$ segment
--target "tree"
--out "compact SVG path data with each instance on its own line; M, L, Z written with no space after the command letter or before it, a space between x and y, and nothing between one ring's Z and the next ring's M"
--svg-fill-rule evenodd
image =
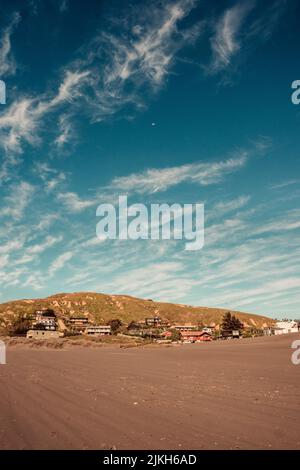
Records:
M111 327L112 334L117 334L119 331L122 325L122 321L119 319L113 319L108 322L108 323Z
M232 317L230 312L226 312L223 317L221 325L221 330L222 334L231 334L233 328Z
M9 328L9 333L11 336L18 335L25 335L27 332L31 327L31 320L21 315L19 315L13 319L11 324Z
M141 326L137 323L133 321L132 321L128 324L127 329L128 330L139 329L140 327Z
M238 330L240 331L244 329L244 325L243 324L238 318L233 315L232 317L233 329Z
M179 341L181 339L181 335L180 331L179 331L175 329L170 329L172 330L168 330L173 334L170 336L170 340L173 341Z
M223 317L221 325L221 329L222 335L226 336L227 335L231 335L233 330L238 330L240 333L244 327L240 320L233 315L233 317L230 312L226 312Z
M252 326L251 326L247 328L243 331L243 337L246 338L259 336L263 336L264 335L264 331L263 329Z

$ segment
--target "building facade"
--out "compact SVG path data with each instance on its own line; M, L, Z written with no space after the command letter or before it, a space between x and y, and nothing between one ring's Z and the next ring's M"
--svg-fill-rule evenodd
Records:
M90 335L98 335L102 336L107 335L111 335L111 326L109 325L100 325L96 326L90 326L86 327L85 332L85 334Z

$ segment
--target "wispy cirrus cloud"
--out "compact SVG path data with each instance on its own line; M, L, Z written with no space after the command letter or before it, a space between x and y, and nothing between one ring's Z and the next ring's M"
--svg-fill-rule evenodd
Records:
M60 150L66 146L70 141L74 141L75 135L73 127L72 120L71 116L68 114L62 114L59 118L59 132L55 139L55 144Z
M243 2L245 3L240 3L226 10L216 24L214 35L211 39L212 57L212 61L208 68L210 73L215 73L227 67L231 64L232 59L239 51L241 47L241 41L239 36L241 31L241 28L247 16L254 7L254 2Z
M24 265L30 263L34 261L39 261L39 256L46 251L58 243L62 241L63 237L61 236L53 236L49 235L39 243L36 243L28 246L22 250L22 256L18 257L14 260L10 262L12 266Z
M280 18L284 12L286 4L286 0L278 0L269 6L259 11L259 4L254 0L245 0L244 2L240 2L225 10L218 19L213 21L213 34L210 40L212 55L209 65L205 69L210 74L215 74L233 68L234 60L239 54L245 46L254 43L266 41L270 38Z
M178 51L198 38L202 30L202 23L197 23L192 26L182 30L179 26L182 20L187 17L197 2L193 0L178 0L174 2L151 3L138 11L137 17L126 19L122 25L122 34L104 31L93 39L89 47L93 52L89 53L87 59L79 60L74 65L78 67L88 67L92 72L90 81L91 93L89 104L93 120L102 120L115 114L127 105L139 108L144 106L142 90L149 89L155 92L163 85L176 59L176 55ZM103 66L103 73L99 73L99 65Z
M245 196L240 196L235 199L228 201L222 201L216 204L213 209L212 211L214 216L215 216L219 217L237 210L242 208L246 205L247 205L250 199L249 195Z
M19 182L21 183L13 184L10 188L10 193L4 199L4 204L0 211L0 217L10 217L16 219L20 219L23 215L24 211L33 197L35 189L33 185L25 181Z
M19 13L15 12L8 26L3 30L0 41L0 77L7 75L11 75L15 74L16 70L16 64L11 48L11 37L15 28L18 24L21 18Z
M39 96L21 96L0 114L0 144L7 154L0 175L3 180L7 177L8 167L16 164L20 161L16 156L22 154L24 145L38 145L40 141L40 134L47 116L59 110L62 105L68 105L58 117L59 131L55 139L56 146L60 149L73 139L73 120L78 110L77 104L85 108L85 113L93 121L107 119L128 105L139 108L144 106L143 99L144 90L148 87L154 91L161 87L175 61L176 53L183 47L194 40L200 33L200 24L181 31L177 25L189 14L196 2L192 0L178 0L174 3L154 4L141 10L136 22L127 29L124 21L122 34L103 31L84 47L77 59L65 66L63 79L56 93L47 92ZM7 45L3 56L8 56Z
M61 13L65 13L69 8L69 4L68 0L61 0L60 4L59 5L59 10Z
M96 199L84 199L79 197L79 195L74 192L68 192L64 193L59 193L57 196L57 200L63 204L69 211L73 213L80 212L92 206L95 206L96 202Z
M69 251L68 251L64 253L63 253L56 258L51 264L48 271L50 276L53 276L56 272L57 271L63 268L68 261L70 261L73 256L73 252Z
M125 193L129 195L138 194L148 195L166 191L170 188L183 183L207 186L222 182L229 175L242 169L246 164L251 153L246 151L241 151L226 160L211 162L199 162L161 169L155 168L151 168L139 173L135 173L124 176L113 178L108 186L97 189L95 196L88 198L81 197L76 192L61 192L57 194L56 198L66 209L72 213L79 213L90 207L95 207L100 201L114 203L117 199L116 195L120 193ZM247 198L245 197L231 203L233 210L247 203ZM230 207L223 207L224 211L229 211Z
M56 196L57 200L65 206L67 210L73 213L78 213L86 209L98 205L99 201L104 202L113 203L117 202L117 195L121 193L125 193L130 196L135 194L148 195L166 191L171 188L180 184L192 184L204 187L223 182L230 175L243 169L251 158L255 155L264 155L270 147L270 143L263 145L261 143L266 141L266 137L252 142L252 146L248 148L232 152L227 159L211 161L196 162L172 167L162 168L150 168L138 173L132 173L128 175L115 177L110 181L108 185L96 189L94 196L88 198L82 197L75 192L70 191L66 192L59 192ZM214 211L223 214L233 211L246 205L251 196L240 196L239 198L225 203L221 203L216 206Z
M111 183L110 188L114 190L144 194L157 193L155 192L165 191L171 187L183 183L191 183L198 184L202 186L206 186L220 182L228 175L242 168L246 163L248 159L248 153L243 151L229 159L215 162L200 162L161 169L148 169L143 172L114 178Z
M21 153L23 143L33 144L39 143L39 131L42 125L42 119L49 113L57 109L60 105L71 102L78 98L81 94L81 88L89 73L88 71L82 72L72 72L67 70L56 94L51 97L47 96L31 98L22 98L16 101L5 111L0 116L0 143L7 153Z
M34 173L38 175L41 180L43 181L46 191L49 192L55 189L66 180L66 174L62 171L58 171L57 169L50 167L49 163L43 162L37 162L34 167Z

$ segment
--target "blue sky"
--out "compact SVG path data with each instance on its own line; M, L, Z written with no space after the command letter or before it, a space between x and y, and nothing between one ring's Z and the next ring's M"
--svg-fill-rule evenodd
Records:
M229 308L281 317L299 318L300 258L299 234L300 226L300 174L299 141L300 107L291 103L292 81L300 79L299 52L299 6L297 0L218 2L194 0L154 1L100 1L52 0L0 1L0 78L7 83L7 104L0 106L0 300L46 296L56 292L90 291L132 295L164 301ZM119 194L127 194L130 203L205 203L205 247L199 252L186 252L181 241L131 241L109 240L101 242L96 238L96 208L100 203L116 201Z

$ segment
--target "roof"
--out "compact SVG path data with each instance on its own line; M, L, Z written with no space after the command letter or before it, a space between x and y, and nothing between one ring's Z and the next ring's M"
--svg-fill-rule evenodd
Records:
M206 335L211 336L210 333L201 331L185 331L181 333L183 337L184 336L201 336Z
M86 329L111 329L111 326L109 325L91 325L86 327L88 328Z
M69 320L84 321L82 320L87 321L88 321L88 318L86 317L70 317Z
M56 318L56 316L54 312L51 312L46 311L42 312L38 312L37 315L41 315L41 316L46 318L47 317L52 318Z

